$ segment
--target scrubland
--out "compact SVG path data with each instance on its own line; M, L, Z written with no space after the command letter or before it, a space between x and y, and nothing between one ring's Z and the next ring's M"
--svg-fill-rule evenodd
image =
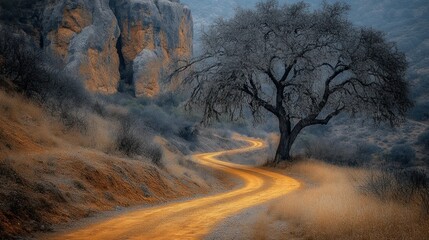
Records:
M262 213L254 224L254 239L427 239L429 235L429 189L427 176L418 172L386 172L378 170L367 170L335 166L311 160L299 163L288 168L286 172L302 179L305 183L305 187L270 204L267 210Z
M40 104L17 93L7 93L0 91L0 175L1 186L0 191L0 239L32 233L36 231L50 231L54 225L94 215L100 211L115 210L134 205L149 204L211 192L224 190L233 184L228 177L209 169L197 165L189 160L187 156L191 148L205 150L221 148L216 144L216 138L207 133L198 133L200 146L195 145L192 130L169 133L168 140L165 135L143 127L130 112L129 108L117 104L95 101L96 106L84 107L70 113L77 113L72 117L49 112L49 106ZM226 145L228 141L219 137L219 141Z
M202 131L195 125L196 117L184 112L180 95L162 94L154 98L136 98L127 92L110 95L100 95L88 92L79 78L62 67L60 62L40 50L26 37L7 28L1 28L0 45L0 239L27 235L37 231L48 231L57 224L88 217L105 210L117 210L127 206L157 203L175 199L224 190L235 184L226 176L213 170L198 166L188 158L192 152L216 150L226 146L233 147L238 145L227 140L228 131Z

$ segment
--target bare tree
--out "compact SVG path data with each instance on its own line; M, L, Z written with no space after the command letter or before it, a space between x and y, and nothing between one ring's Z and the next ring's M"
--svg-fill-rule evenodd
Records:
M290 150L299 133L308 126L328 123L332 118L342 113L347 113L351 116L367 116L378 122L387 121L393 125L400 122L412 104L408 97L408 86L404 78L407 66L405 55L397 50L396 45L385 40L383 33L370 29L353 26L346 18L349 6L341 3L330 4L324 3L320 9L313 11L303 2L295 4L280 6L276 0L258 3L255 10L238 10L233 18L226 20L220 19L210 26L202 38L203 53L176 71L191 71L185 82L193 84L194 89L189 104L203 104L204 112L204 123L225 114L234 119L243 115L243 109L248 107L257 121L268 111L279 119L280 141L274 161L291 160Z

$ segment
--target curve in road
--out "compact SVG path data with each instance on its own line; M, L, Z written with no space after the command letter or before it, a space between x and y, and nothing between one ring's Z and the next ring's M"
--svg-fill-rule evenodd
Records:
M262 140L240 137L235 137L235 140L249 142L248 146L238 149L193 155L194 160L202 164L227 173L242 179L244 183L242 187L228 192L187 201L168 204L134 211L69 232L56 234L48 239L67 239L71 240L78 239L153 239L202 239L217 224L226 218L238 213L247 208L255 206L284 195L300 187L300 182L290 177L263 169L221 161L216 158L222 155L229 155L253 151L265 148L265 144Z

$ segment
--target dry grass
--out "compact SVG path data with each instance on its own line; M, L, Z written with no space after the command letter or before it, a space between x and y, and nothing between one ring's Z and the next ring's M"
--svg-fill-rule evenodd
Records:
M409 206L393 201L382 201L370 196L366 196L358 191L358 186L368 173L362 170L358 170L336 167L320 163L301 163L292 167L291 172L300 174L316 184L303 189L284 198L271 205L267 213L268 220L263 218L257 222L255 236L264 236L264 233L258 232L258 228L276 235L279 231L283 231L281 238L286 239L429 239L429 219L427 215L423 215L421 209L410 204ZM274 228L276 221L286 221L288 225L287 230Z
M32 102L22 97L18 94L10 95L0 91L0 110L1 114L0 119L0 148L3 155L14 154L24 152L38 152L57 147L66 148L75 146L94 149L104 152L112 151L114 143L114 135L118 128L116 122L101 117L93 113L89 112L85 113L85 118L89 126L86 131L82 132L74 129L69 129L54 117L45 112L42 108L36 105Z
M190 169L188 165L180 165L177 159L183 157L178 150L172 153L165 144L161 144L165 149L166 157L161 160L167 167L163 169L157 166L145 155L130 158L115 150L115 135L120 126L115 117L127 114L125 109L113 106L106 107L111 117L104 117L90 112L85 116L88 127L84 132L67 128L54 117L48 114L40 107L18 95L10 95L0 91L0 239L7 239L37 231L49 230L49 226L90 216L97 212L114 209L118 206L128 206L147 203L153 203L208 192L209 187L221 183L217 179L204 177L208 172Z
M55 141L52 137L49 128L49 121L45 118L42 110L18 95L8 95L1 91L0 92L0 157L4 157L11 153L15 152L24 151L39 152L44 148L41 146L51 147L56 145Z
M270 228L269 222L270 224L271 220L271 216L270 216L267 214L262 214L258 217L258 221L257 224L254 225L253 230L253 239L256 240L265 240L270 239L270 237L274 238L274 236Z

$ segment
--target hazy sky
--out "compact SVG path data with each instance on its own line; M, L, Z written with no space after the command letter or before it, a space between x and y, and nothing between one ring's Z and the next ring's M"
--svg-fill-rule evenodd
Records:
M429 0L345 0L345 2L351 5L350 18L355 24L373 27L385 31L393 39L407 36L411 30L419 35L414 37L423 40L429 38ZM193 13L197 35L202 26L210 24L213 20L219 17L223 17L227 18L233 16L234 11L237 7L248 8L253 8L259 0L212 0L208 1L196 0L182 0L181 2L189 6ZM318 8L323 0L309 0L304 2L309 3L312 8ZM298 2L297 0L280 0L279 3L293 3ZM415 38L408 45L415 46ZM337 2L333 0L328 0L328 2Z

